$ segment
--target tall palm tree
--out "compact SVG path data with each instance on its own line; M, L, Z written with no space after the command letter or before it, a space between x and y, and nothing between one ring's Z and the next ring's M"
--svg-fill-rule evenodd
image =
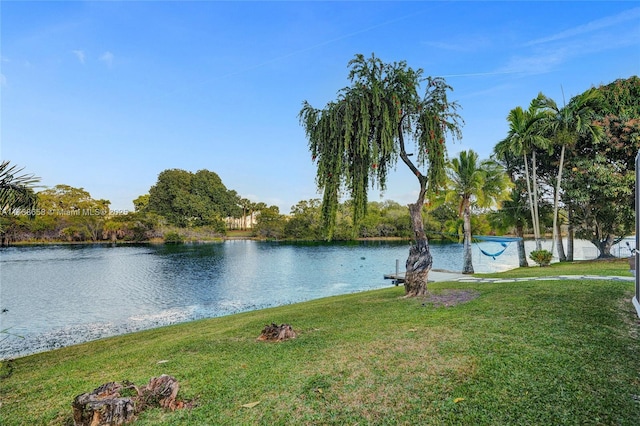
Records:
M472 204L482 207L492 207L500 204L500 202L509 199L511 191L513 185L503 167L493 160L478 161L478 154L472 150L460 152L458 157L451 160L448 165L447 174L447 199L459 201L459 213L463 219L464 247L463 274L470 274L474 272L471 253L471 208Z
M538 198L536 154L536 148L548 149L550 141L544 136L542 124L547 115L539 106L539 101L537 97L531 101L529 108L525 110L519 106L511 110L507 117L509 124L509 131L507 137L498 143L494 149L497 155L501 156L508 152L523 158L526 182L535 241L537 250L541 249L539 216L538 207ZM529 156L531 156L531 173L529 173Z
M243 231L247 229L247 216L251 208L252 202L248 199L244 198L240 198L239 203L239 205L242 209L242 221L241 228Z
M602 101L602 95L596 88L592 88L572 98L569 103L562 107L558 106L554 100L541 94L537 99L537 105L548 113L544 121L544 126L548 131L553 142L561 147L554 197L553 228L554 236L554 244L558 238L558 248L562 245L561 235L556 232L557 227L559 199L566 147L573 147L580 136L590 135L595 142L599 141L603 136L602 128L594 121L595 115L594 109L598 107Z
M19 168L15 165L10 165L10 161L6 160L0 163L0 213L7 213L14 209L33 209L36 207L37 197L32 188L35 183L39 182L39 179L32 174L19 174L24 168Z

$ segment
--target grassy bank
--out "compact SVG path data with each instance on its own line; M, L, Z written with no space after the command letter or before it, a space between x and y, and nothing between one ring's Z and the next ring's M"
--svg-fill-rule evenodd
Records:
M70 404L75 396L110 381L128 380L142 384L163 373L175 376L181 384L180 397L196 402L196 407L171 413L156 409L143 413L136 424L144 425L363 424L608 424L637 425L640 419L640 323L630 303L632 283L601 280L576 280L486 284L440 283L430 285L434 293L443 293L458 290L476 290L478 298L452 307L437 307L416 299L402 299L402 286L336 297L162 328L98 341L4 362L0 370L0 425L72 425ZM292 324L299 333L298 339L275 344L255 341L264 325L271 322ZM606 275L629 275L626 262L613 262ZM585 274L586 265L582 263L556 270L556 274ZM554 268L528 268L525 275L546 274ZM518 269L499 276L522 276ZM242 405L257 402L251 409Z

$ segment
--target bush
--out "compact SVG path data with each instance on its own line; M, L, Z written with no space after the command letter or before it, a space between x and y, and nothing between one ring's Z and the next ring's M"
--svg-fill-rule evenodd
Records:
M548 266L550 263L552 258L552 254L550 251L546 250L542 249L544 250L536 250L531 252L529 257L540 266Z
M164 242L167 244L180 244L184 242L184 237L176 232L168 232L164 237Z

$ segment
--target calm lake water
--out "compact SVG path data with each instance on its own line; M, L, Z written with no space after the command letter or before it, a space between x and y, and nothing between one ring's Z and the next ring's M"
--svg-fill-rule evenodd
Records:
M11 334L0 334L0 359L38 352L105 337L196 319L219 316L324 297L392 286L382 275L395 272L395 260L399 258L402 271L408 252L408 243L373 242L345 244L290 244L239 240L208 244L166 245L56 245L1 248L0 254L0 330L6 330ZM475 272L499 271L517 267L517 248L514 242L495 260L480 254L479 246L473 245ZM462 244L431 244L435 268L460 272L462 265ZM495 252L502 248L496 243L481 243L484 251ZM583 253L582 259L596 256L594 247L592 256Z

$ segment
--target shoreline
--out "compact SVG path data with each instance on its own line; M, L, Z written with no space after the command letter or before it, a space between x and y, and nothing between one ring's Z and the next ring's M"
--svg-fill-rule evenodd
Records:
M334 297L380 290L396 286L389 281L387 285L383 285L377 288L364 289L350 292L307 299L293 299L277 303L258 305L252 304L234 307L224 310L217 306L213 307L202 305L187 306L179 308L172 308L153 314L134 315L122 321L97 322L57 327L48 331L31 333L21 336L19 332L12 333L11 329L5 330L7 335L0 339L0 360L14 359L103 339L191 322L229 316L249 312L297 304ZM430 283L453 281L469 276L458 272L441 269L432 269L429 279Z
M226 317L250 312L254 312L336 297L387 289L394 286L390 283L381 287L364 289L350 292L306 299L294 299L280 303L265 304L259 305L252 304L234 308L224 311L213 309L204 305L190 306L179 308L171 308L155 314L135 315L119 322L98 322L58 327L47 332L38 332L22 336L17 333L12 333L11 329L3 330L8 334L0 339L0 361L11 360L104 339L198 321Z

